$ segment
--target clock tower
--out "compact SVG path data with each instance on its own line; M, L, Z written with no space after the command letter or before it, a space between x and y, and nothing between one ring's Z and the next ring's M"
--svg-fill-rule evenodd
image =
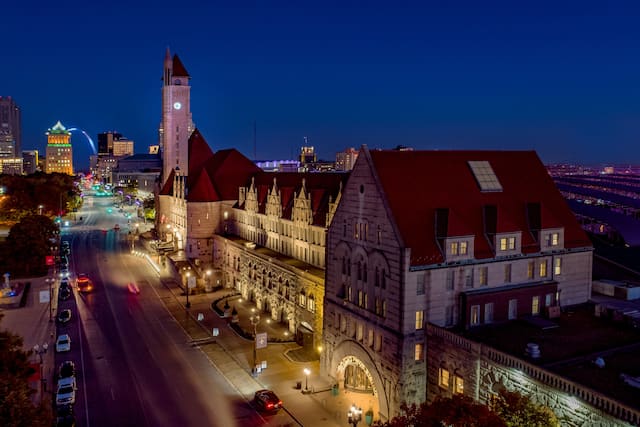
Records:
M186 176L188 172L188 140L194 128L190 107L190 76L179 58L175 53L172 58L168 47L167 49L164 61L162 95L162 119L160 127L160 148L162 155L163 168L162 173L162 185L166 181L172 170L178 167L181 176Z

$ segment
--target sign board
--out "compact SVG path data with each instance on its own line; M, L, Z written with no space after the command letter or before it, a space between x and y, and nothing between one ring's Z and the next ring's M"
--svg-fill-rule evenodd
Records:
M50 255L49 256L45 256L46 265L49 266L53 266L54 264L54 257Z
M198 313L197 315L197 319L198 321L202 321L204 320L204 316L203 313Z
M39 292L39 302L42 303L48 303L50 300L50 294L49 290L43 290Z
M257 333L256 336L256 341L255 346L256 344L256 349L266 348L267 346L267 335L266 331L261 333Z
M187 282L188 288L191 289L196 287L196 278L193 276L189 276Z
M213 336L216 337L219 335L219 329L217 328L213 328L212 333Z
M267 367L267 361L265 360L263 361L261 361L261 370L265 370Z

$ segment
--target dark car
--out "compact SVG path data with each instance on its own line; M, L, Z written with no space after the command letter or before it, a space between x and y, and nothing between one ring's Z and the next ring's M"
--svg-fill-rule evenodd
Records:
M65 309L59 312L57 319L58 321L59 322L64 324L67 323L71 320L71 310L69 309Z
M276 411L282 407L282 402L273 391L266 389L255 391L254 400L257 406L263 411L271 412L272 411Z
M73 361L64 361L59 367L58 374L58 379L73 377L75 376L75 365Z
M56 415L56 427L75 427L75 417L73 411L73 405L62 405L57 408Z
M70 298L72 294L72 293L69 287L64 287L66 288L62 288L59 293L59 296L61 300L66 300Z

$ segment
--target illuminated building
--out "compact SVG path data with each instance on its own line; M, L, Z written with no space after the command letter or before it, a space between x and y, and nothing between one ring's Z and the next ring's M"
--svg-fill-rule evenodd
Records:
M337 153L336 154L336 165L335 167L336 171L350 171L353 167L358 156L358 151L353 148L349 148L345 150Z
M0 96L0 157L5 158L16 158L20 157L22 149L21 120L21 111L11 96L7 97Z
M46 132L47 137L46 158L46 173L63 173L73 175L73 155L72 146L70 141L71 137L71 133L58 121L55 125Z

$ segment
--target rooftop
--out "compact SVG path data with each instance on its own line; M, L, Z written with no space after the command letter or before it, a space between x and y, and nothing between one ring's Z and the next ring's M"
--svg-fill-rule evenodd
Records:
M559 319L553 319L538 325L526 319L500 324L483 326L463 333L466 337L483 343L514 356L525 358L525 350L528 343L538 344L541 354L539 359L528 359L529 362L559 374L602 393L623 403L640 409L640 390L625 384L620 375L640 376L640 330L620 319L595 316L595 304L589 303L563 312ZM593 363L599 356L605 360L605 368L600 368ZM540 327L554 323L557 327ZM636 301L638 308L640 308L640 301Z

